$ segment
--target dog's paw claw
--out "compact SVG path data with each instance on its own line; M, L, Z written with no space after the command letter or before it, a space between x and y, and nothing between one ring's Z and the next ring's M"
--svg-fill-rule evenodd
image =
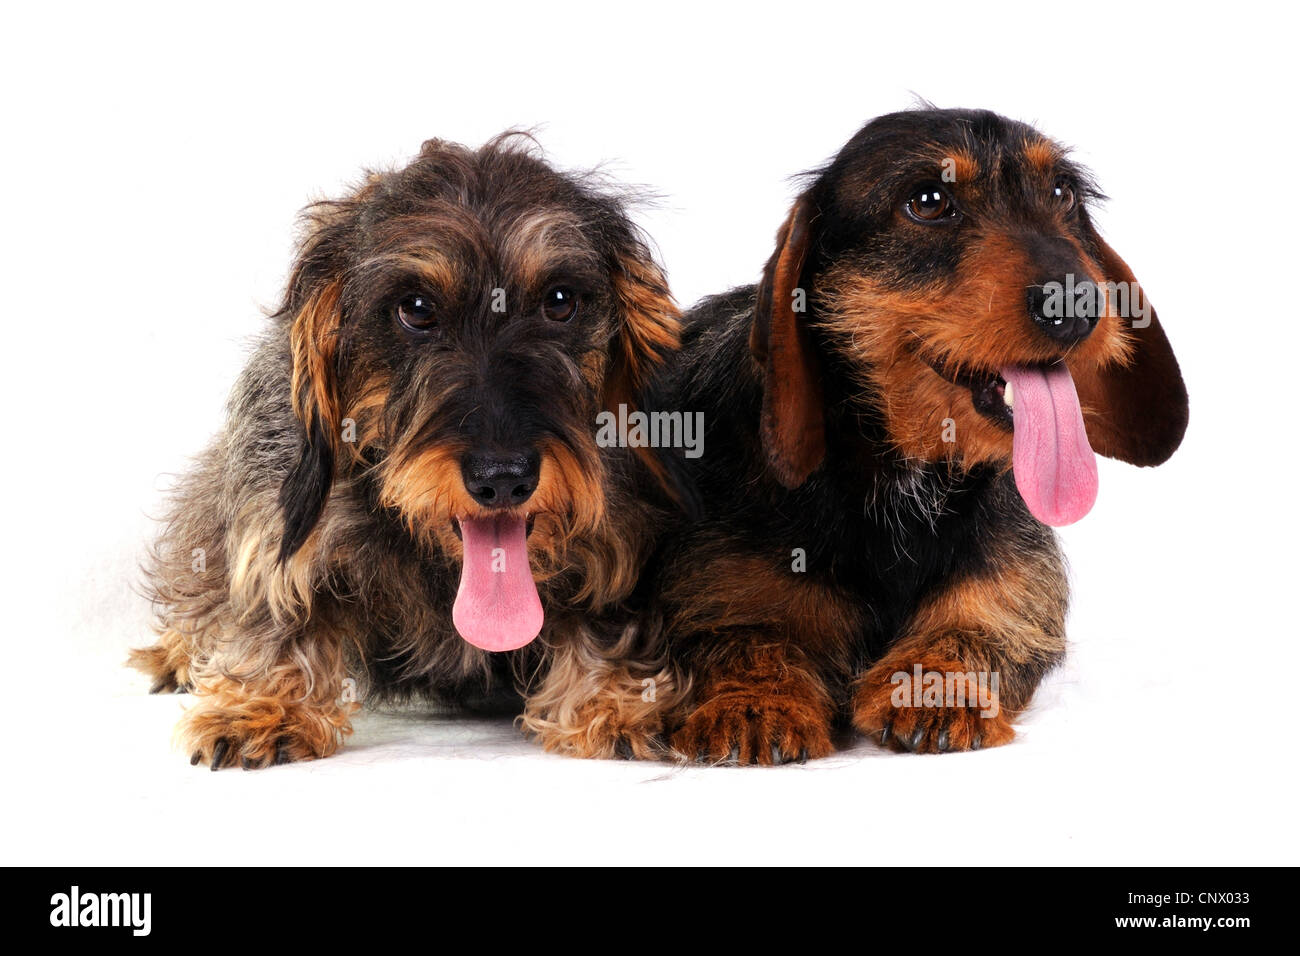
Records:
M225 738L219 738L214 745L210 766L210 769L215 772L220 769L225 758L229 750L229 741Z
M197 704L186 711L178 728L178 735L195 763L207 763L213 771L237 766L247 770L258 770L278 764L317 759L328 756L337 750L351 730L349 718L353 709L309 707L297 702L287 705L279 701L231 700L232 706L215 706L211 692L201 694Z
M935 658L912 662L898 661L879 664L860 680L854 694L852 723L856 729L878 741L880 745L898 751L925 754L959 752L1003 745L1014 739L1015 733L1006 713L997 706L996 695L985 701L978 686L973 684L963 689L963 700L938 704L897 703L890 675L899 671L910 673L917 667L928 673L965 673L970 670L963 662Z
M794 696L758 695L746 691L716 696L696 709L672 738L673 747L679 754L694 754L697 762L726 766L779 765L827 755L831 750L829 717L820 708Z

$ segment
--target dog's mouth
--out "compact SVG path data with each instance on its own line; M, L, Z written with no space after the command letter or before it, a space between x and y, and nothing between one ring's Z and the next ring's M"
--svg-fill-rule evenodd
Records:
M926 359L935 373L956 386L970 389L974 409L984 417L1013 432L1012 463L1016 485L1031 513L1045 524L1059 526L1071 524L1086 515L1096 500L1098 485L1096 459L1089 443L1073 379L1065 363L1008 365L999 372L956 370L942 361Z
M994 372L953 368L942 359L926 357L926 362L935 373L950 383L959 387L969 389L973 406L977 412L999 426L1010 432L1014 429L1013 403L1014 389L1001 374Z
M458 540L464 540L461 528L461 521L469 519L460 518L452 519L452 530ZM528 514L525 518L525 525L526 537L531 535L533 531L536 519L536 514Z
M464 639L475 646L490 651L506 651L525 646L537 637L543 624L544 615L529 561L527 539L533 529L534 515L504 513L461 517L453 520L453 528L463 545L461 577L452 612L453 625Z

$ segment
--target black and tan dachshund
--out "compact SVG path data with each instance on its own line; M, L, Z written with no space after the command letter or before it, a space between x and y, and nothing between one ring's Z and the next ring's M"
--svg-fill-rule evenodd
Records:
M1180 444L1187 422L1187 395L1171 348L1130 269L1095 230L1088 207L1100 194L1063 149L1028 126L985 111L924 109L886 115L871 122L807 182L783 226L760 283L707 299L687 315L682 351L656 385L658 406L704 412L706 455L684 462L702 497L704 520L682 525L667 543L655 587L675 661L693 675L693 689L671 719L673 749L690 758L767 764L827 755L838 722L903 751L942 752L1000 745L1014 738L1012 722L1064 652L1067 582L1052 526L1070 523L1088 511L1097 490L1096 453L1146 467L1164 462Z

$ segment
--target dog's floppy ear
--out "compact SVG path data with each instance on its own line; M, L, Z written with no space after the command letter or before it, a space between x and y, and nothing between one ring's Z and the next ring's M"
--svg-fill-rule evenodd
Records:
M1188 423L1188 397L1179 366L1160 323L1126 262L1100 237L1089 222L1087 227L1094 254L1107 282L1125 285L1129 299L1128 315L1116 319L1132 349L1127 362L1112 364L1096 370L1081 370L1075 377L1090 445L1097 453L1141 466L1161 465L1180 445Z
M619 314L619 326L610 347L610 364L605 377L604 406L615 411L618 403L636 406L655 368L680 345L680 312L673 299L666 278L645 243L630 233L619 238L612 267L614 288Z
M631 409L642 407L655 370L680 344L680 312L673 299L667 280L646 243L630 229L619 228L617 233L611 270L620 324L610 344L610 358L603 385L602 403L604 408L616 413L620 403ZM633 450L671 499L685 508L689 493L680 474L680 467L666 450L638 447Z
M303 428L301 448L298 461L283 481L279 496L285 524L278 560L284 563L301 548L318 522L334 479L336 443L341 428L337 382L337 342L341 319L340 304L341 282L336 279L323 282L295 302L294 288L303 278L301 265L291 281L289 334L292 363L292 402L294 411Z
M770 467L784 486L798 488L821 463L826 453L824 414L820 365L806 325L808 292L801 284L810 241L811 200L806 195L799 198L778 234L776 250L767 264L759 288L750 339L751 352L763 371L761 432Z

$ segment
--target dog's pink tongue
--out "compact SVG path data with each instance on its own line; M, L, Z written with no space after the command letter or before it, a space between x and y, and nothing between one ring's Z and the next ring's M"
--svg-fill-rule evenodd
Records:
M543 621L543 611L529 565L526 542L526 518L503 517L467 518L460 521L464 555L460 584L451 616L458 633L471 644L489 651L507 651L526 645L539 634Z
M1003 369L1002 376L1012 387L1014 427L1013 466L1016 485L1031 513L1046 525L1059 526L1071 524L1086 515L1096 501L1098 479L1095 455L1089 444L1074 384L1067 368L1061 364L1048 368L1010 367Z

